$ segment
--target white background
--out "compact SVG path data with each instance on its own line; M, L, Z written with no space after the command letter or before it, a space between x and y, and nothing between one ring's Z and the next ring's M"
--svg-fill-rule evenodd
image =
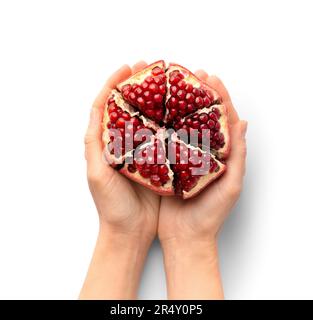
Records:
M193 70L204 68L211 74L218 74L225 82L241 117L249 121L248 136L248 165L244 193L226 224L220 238L220 257L226 297L230 299L258 299L313 298L313 224L312 183L313 179L312 124L313 111L312 94L313 51L312 44L313 19L311 1L67 1L0 1L0 244L0 298L45 298L76 299L87 269L97 234L97 214L86 183L83 138L92 102L108 76L124 63L132 64L141 59L151 62L160 59L178 62ZM161 249L156 241L149 255L140 290L140 298L166 298L166 292Z

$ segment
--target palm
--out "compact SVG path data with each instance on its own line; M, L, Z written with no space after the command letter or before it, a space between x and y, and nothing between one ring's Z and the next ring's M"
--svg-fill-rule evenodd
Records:
M196 74L221 94L224 103L227 108L231 130L232 147L233 151L228 161L228 169L223 176L194 198L187 200L183 200L177 197L173 198L162 197L161 201L158 232L161 240L166 240L179 237L190 239L200 236L201 238L213 235L217 233L229 211L239 196L241 182L244 170L244 150L241 148L242 144L240 134L241 124L227 92L220 80L215 77L209 77L204 71L200 71Z

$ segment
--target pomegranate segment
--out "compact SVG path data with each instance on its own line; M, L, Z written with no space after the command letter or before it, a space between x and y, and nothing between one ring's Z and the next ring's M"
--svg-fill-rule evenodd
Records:
M207 85L205 84L192 73L183 67L175 64L171 64L166 73L168 80L167 86L168 90L166 101L166 114L165 123L172 123L174 119L179 119L202 108L207 108L221 100L216 92Z
M169 165L169 162L166 157L165 142L153 136L151 142L142 145L133 153L132 157L127 157L125 166L120 171L121 173L135 181L140 183L146 187L162 195L174 195L173 180L173 173Z
M199 148L195 148L179 140L175 139L170 143L169 152L169 158L171 159L175 156L176 163L170 165L174 173L174 183L175 193L180 195L185 199L192 197L198 193L207 185L225 171L225 165L219 161L210 153L201 151Z
M166 69L164 61L160 60L150 65L123 82L117 85L117 90L113 89L107 101L104 109L103 124L104 129L103 136L105 158L121 173L130 179L152 190L161 195L171 195L178 194L184 199L191 198L197 194L226 170L225 160L230 152L230 141L228 124L227 111L218 93L185 68L173 63ZM185 133L186 140L182 137L180 133ZM206 144L209 140L210 145L208 150Z
M129 103L141 111L144 116L159 123L164 119L164 103L166 92L166 84L165 65L164 61L159 61L138 72L125 81L118 85L118 88L121 92L124 99Z
M213 105L212 107L199 110L192 114L181 119L175 120L174 119L173 126L176 131L182 129L187 130L189 137L189 141L191 144L195 142L201 147L202 147L203 138L207 138L206 142L209 142L208 148L213 150L218 154L220 158L226 158L229 152L229 132L227 118L227 113L226 109L224 105Z
M149 140L154 132L151 128L152 126L145 125L140 117L138 112L135 112L133 108L124 102L121 96L117 91L113 90L112 93L108 99L106 107L104 111L104 124L105 128L110 130L104 130L104 135L103 139L106 144L111 155L118 159L124 158L125 154L131 151L141 143Z

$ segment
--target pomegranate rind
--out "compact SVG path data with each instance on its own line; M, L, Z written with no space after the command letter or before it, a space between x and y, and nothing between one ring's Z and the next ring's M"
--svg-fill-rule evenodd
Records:
M164 60L159 60L147 66L143 69L137 72L127 79L117 85L117 88L120 92L122 89L122 87L128 84L132 85L135 84L139 84L143 82L147 76L151 74L152 69L153 69L156 67L158 67L165 71L165 65L166 67Z

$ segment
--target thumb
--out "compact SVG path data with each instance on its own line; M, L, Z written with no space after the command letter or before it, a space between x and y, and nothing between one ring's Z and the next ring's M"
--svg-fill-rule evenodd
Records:
M227 162L227 171L224 178L227 181L228 189L233 191L234 194L240 192L245 171L246 155L246 141L245 137L247 129L247 121L239 121L231 127L231 153L229 158Z
M84 141L85 143L85 158L86 156L88 170L93 168L96 171L103 165L102 160L102 137L101 118L101 114L98 108L93 107L91 110L89 124L86 132Z

